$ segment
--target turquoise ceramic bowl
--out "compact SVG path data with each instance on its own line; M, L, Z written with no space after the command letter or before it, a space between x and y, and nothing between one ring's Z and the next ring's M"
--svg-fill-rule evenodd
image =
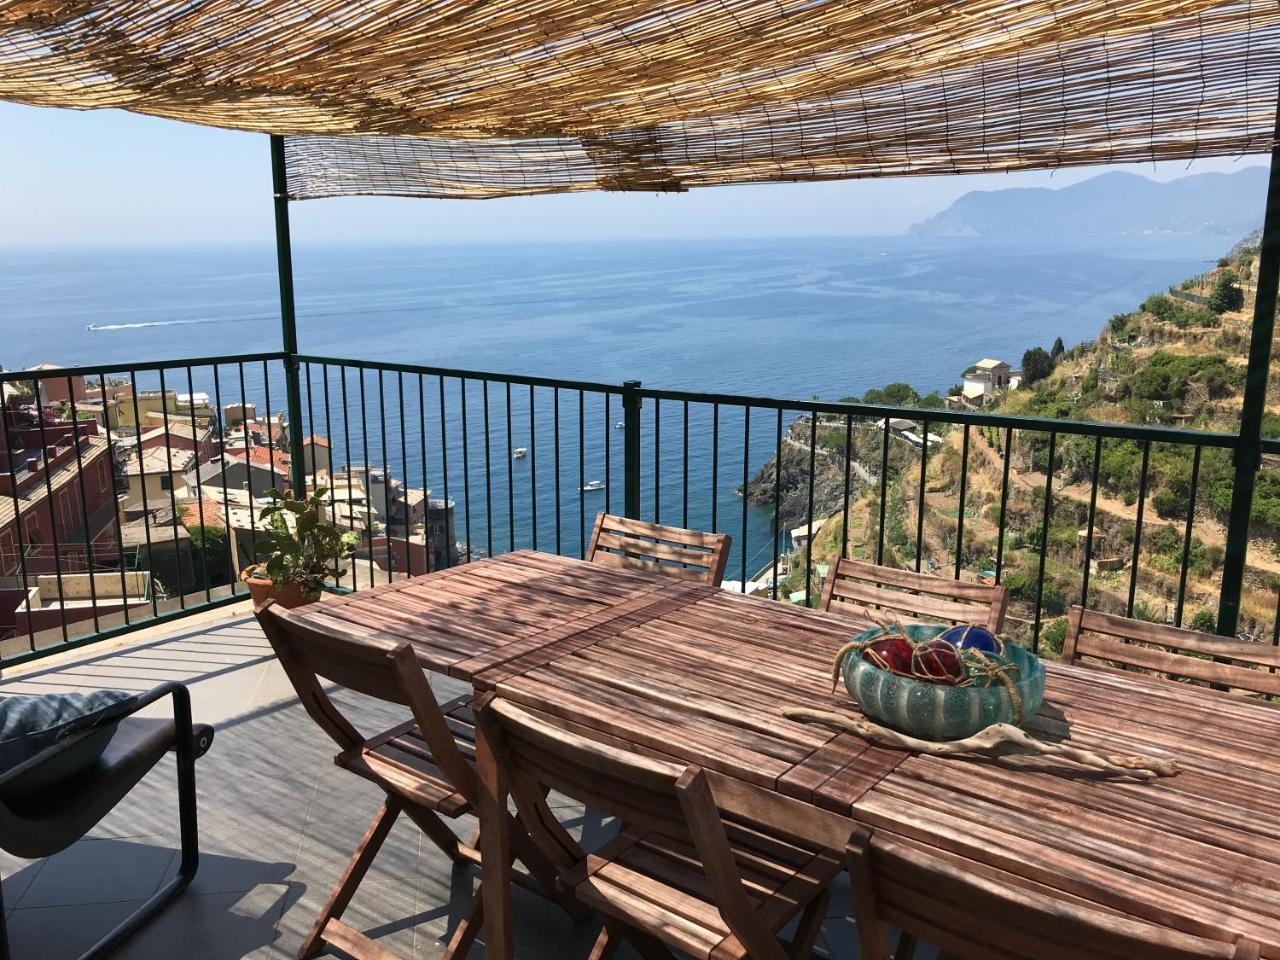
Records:
M987 687L958 687L928 683L897 675L877 667L851 651L841 664L841 673L848 692L865 714L883 724L922 739L939 741L962 739L998 722L1016 723L1014 704L1008 690L1002 685ZM1034 654L1010 642L1005 648L1006 655L1019 667L1021 678L1016 686L1022 701L1022 722L1023 726L1036 715L1043 701L1045 678L1043 665ZM947 627L918 624L904 625L903 630L911 640L917 642L939 636ZM857 636L856 641L871 641L886 631L876 627Z

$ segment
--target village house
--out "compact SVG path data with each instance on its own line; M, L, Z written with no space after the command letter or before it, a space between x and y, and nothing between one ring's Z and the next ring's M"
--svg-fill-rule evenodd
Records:
M121 506L124 511L147 510L187 497L185 474L195 467L196 457L193 452L176 448L161 447L131 451L125 458L123 472L128 484L127 490L122 498Z

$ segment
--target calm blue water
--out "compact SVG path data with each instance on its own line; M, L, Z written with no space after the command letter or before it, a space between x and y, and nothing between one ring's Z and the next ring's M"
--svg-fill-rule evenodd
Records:
M1130 310L1147 295L1202 270L1229 245L1219 237L1135 238L1077 243L893 237L337 249L300 247L295 253L300 346L306 353L609 382L637 379L652 387L836 400L894 380L907 380L923 392L953 385L967 365L986 355L1017 361L1029 346L1091 339L1113 313ZM532 544L577 551L580 519L621 504L622 432L611 427L622 416L616 397L584 396L580 472L577 392L538 391L532 425L527 387L513 390L509 425L503 386L491 384L487 473L483 384L468 381L465 437L458 381L445 382L443 419L438 381L425 380L420 408L417 379L385 375L366 374L362 416L359 377L348 373L345 426L339 371L313 368L309 398L311 427L334 438L337 462L388 461L393 471L459 501L458 532L480 549ZM266 249L241 249L0 253L0 308L5 338L0 360L9 370L44 361L66 364L115 363L276 350L280 342L274 253ZM747 446L741 409L722 407L717 431L710 407L690 408L688 499L684 497L683 410L671 402L661 405L659 438L651 403L645 410L644 456L650 467L657 457L661 520L729 531L736 539L730 577L740 571L743 507L734 489L773 453L776 426L772 412L753 411ZM747 509L746 566L760 566L772 552L769 512ZM245 397L283 407L283 379L254 367L245 370ZM238 400L239 372L234 366L193 371L192 386ZM654 470L645 469L645 513L655 513ZM581 478L608 480L608 492L578 494ZM532 456L512 464L509 446L528 446ZM186 391L184 372L170 375L166 385ZM557 421L559 425L560 496L555 489ZM140 374L139 386L157 386L155 375Z

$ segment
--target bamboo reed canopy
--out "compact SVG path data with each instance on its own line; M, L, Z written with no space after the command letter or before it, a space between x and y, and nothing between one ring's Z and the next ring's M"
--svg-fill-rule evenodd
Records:
M288 195L293 199L365 194L435 197L488 197L600 189L666 191L721 184L971 172L1266 152L1271 149L1280 71L1280 4L1275 0L601 0L0 0L0 98L31 104L78 108L114 107L208 125L286 135Z

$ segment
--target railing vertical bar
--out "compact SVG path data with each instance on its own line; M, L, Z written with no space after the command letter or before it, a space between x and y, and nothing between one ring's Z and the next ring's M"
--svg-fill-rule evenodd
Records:
M3 439L9 464L14 515L15 539L19 572L22 579L24 600L29 599L30 585L26 562L27 558L23 534L23 518L18 490L18 464L13 460L12 453L15 445L9 436L11 409L6 403L0 406L0 428L3 432ZM28 616L29 651L35 652L35 633L33 620ZM113 493L115 479L113 474ZM104 399L104 416L106 408ZM37 413L40 407L37 402Z
M919 573L922 569L924 548L923 540L929 433L929 420L921 420L922 431L920 464L917 499L917 517L915 571Z
M404 384L404 374L401 370L397 374L397 394L399 418L401 463L402 467L404 504L404 531L403 538L405 553L406 574L410 577L415 576L412 556L411 525L411 517L409 492L410 488L410 478L407 455L407 429L405 411ZM422 506L424 527L429 511L429 504L424 484Z
M621 399L623 414L624 443L623 460L624 484L624 515L635 520L641 518L642 454L642 398L639 393L641 382L630 380L623 383Z
M1049 441L1048 458L1046 466L1044 496L1044 507L1042 517L1039 565L1037 581L1032 647L1038 653L1042 619L1042 606L1048 542L1052 505L1052 482L1056 449L1056 432L1050 432Z
M845 463L843 481L841 540L839 557L843 559L847 556L849 541L849 516L851 489L851 468L853 457L852 431L853 423L852 414L847 414L845 420ZM835 570L829 570L828 576L835 576Z
M193 472L196 479L196 500L200 529L200 556L202 567L200 580L205 584L206 603L212 602L209 568L207 533L202 485L200 474L200 453L199 432L196 424L193 375L191 365L186 366L187 377L189 416L192 435L193 459Z
M419 435L421 480L424 493L424 515L423 538L425 571L428 573L432 572L431 525L431 507L426 432L427 411L425 405L425 376L419 373L417 377L417 388L419 411ZM446 522L449 516L449 508L446 501L443 508ZM444 526L448 527L447 521Z
M376 531L374 523L374 508L369 457L369 427L365 370L362 366L358 371L358 388L364 498L365 506L365 538L367 543L368 573L371 588L376 585L376 562L374 552L374 535Z
M218 427L219 453L219 466L222 494L226 542L230 567L231 593L235 596L238 592L238 558L234 549L235 537L229 505L230 500L226 476L226 432L227 428L221 394L219 365L215 363L212 367L216 412Z
M445 380L442 374L438 378L439 414L441 449L441 461L443 496L446 506L450 503L449 490L449 476ZM454 543L445 543L444 548L444 557L446 566L451 565L454 549Z
M611 497L612 481L611 458L612 434L611 401L611 394L607 392L604 395L604 422L603 426L605 489L605 513L611 513Z
M995 580L997 584L1002 582L1004 551L1006 536L1006 526L1013 433L1012 427L1008 427L1005 432L1003 448L1003 458L999 519L997 535L996 571Z
M661 525L661 498L660 494L661 464L660 450L661 442L661 424L660 399L654 398L654 462L653 476L654 488L654 522Z
M552 391L553 433L553 448L554 462L553 481L555 504L554 514L556 555L561 555L562 549L561 473L560 412L559 387L553 387Z
M326 450L328 480L329 516L330 522L336 526L338 510L334 482L334 454L335 445L332 431L329 382L330 374L328 364L321 364L323 409L324 409ZM341 569L341 557L335 553L334 562L335 569ZM313 452L313 461L319 460ZM334 578L337 586L338 578ZM314 424L312 431L314 436Z
M272 487L276 486L276 463L272 424L273 426L270 395L270 376L268 364L264 360L262 366L264 382L264 400L266 407L266 431L268 454L268 471L272 479ZM247 468L251 470L251 461Z
M711 501L711 515L710 528L713 532L718 530L718 484L719 466L718 462L719 448L719 421L720 407L719 403L712 403L712 453L710 497Z
M205 511L200 466L201 449L195 409L195 395L192 368L188 363L186 367L187 377L189 416L192 435L193 459L193 473L196 479L196 498L199 522L201 529L201 560L203 568L201 578L205 586L206 602L212 602L205 524Z
M136 446L138 461L138 477L140 488L143 518L143 529L147 550L147 561L149 585L149 592L151 596L153 617L158 616L158 600L155 589L154 562L151 533L151 517L146 488L146 477L140 441ZM131 403L133 410L136 441L141 435L141 429L136 371L131 370L129 374Z
M963 563L963 546L967 488L970 440L970 424L964 424L962 435L961 470L958 498L957 529L956 536L954 578L960 580ZM927 445L927 434L925 440Z
M531 538L532 548L536 551L538 543L536 445L536 396L534 384L529 384L529 415L530 443L529 450L531 505L530 509L532 537Z
M814 501L814 493L816 474L816 442L817 412L810 412L808 488L806 522L804 588L805 606L809 607L811 602L812 550L814 535L813 525Z
M493 535L492 474L492 463L490 411L489 380L485 378L481 380L483 392L482 397L482 408L484 424L485 501L486 507L485 523L486 533L486 551L488 556L494 556Z
M780 533L780 506L781 466L783 443L783 412L781 406L776 411L775 438L775 452L774 459L775 469L772 520L773 551L772 574L772 598L777 601L779 594Z
M1184 536L1177 598L1175 612L1174 625L1178 627L1182 626L1190 555L1192 546L1195 512L1202 447L1198 444L1194 450L1188 500L1188 505Z
M508 518L509 550L515 550L514 463L514 443L512 433L513 420L512 415L511 384L508 380L504 385L506 421L508 498Z
M1090 581L1096 516L1096 506L1099 482L1100 465L1102 450L1102 438L1100 434L1095 440L1093 462L1091 472L1090 502L1089 502L1084 561L1082 575L1081 606L1088 608L1088 594Z
M472 508L470 496L469 439L467 400L467 377L459 378L460 390L461 437L463 482L463 493L465 517L464 527L466 540L465 558L468 563L472 561Z
M741 496L741 540L739 545L740 563L740 576L741 592L745 594L747 587L748 518L748 493L750 458L750 422L751 406L744 406L743 453L743 476Z
M685 529L689 527L689 401L685 400L682 404L682 525Z
M883 423L881 442L882 446L881 452L879 504L879 518L877 534L877 543L876 562L879 566L884 564L885 530L889 472L889 454L891 435L890 418L886 416Z
M377 372L377 381L382 470L384 496L383 501L384 516L383 533L386 549L387 568L386 572L388 584L394 580L394 561L391 529L393 517L391 495L391 483L389 449L387 440L384 371L380 369Z
M1143 453L1141 466L1131 565L1126 612L1126 616L1132 617L1136 596L1139 561L1149 465L1150 442L1141 440Z
M115 447L111 432L108 410L105 375L99 373L99 388L103 409L103 426L107 433L108 447L108 457L107 466L110 485L109 489L113 513L113 528L115 537L116 555L120 574L121 596L127 600L128 596L127 581L125 567L121 515L114 468L115 460ZM128 626L131 620L129 605L126 601L123 605L124 624ZM15 528L20 532L20 519L15 509ZM25 594L27 587L24 564L23 573L23 585ZM6 434L6 450L9 448Z
M586 532L585 493L582 488L585 484L585 392L581 387L578 391L578 489L579 535L579 558L585 558L586 545Z
M309 361L303 364L305 368L306 405L307 413L307 430L304 441L310 443L312 455L311 483L313 492L319 485L318 478L320 457L317 452L316 431L312 375L312 365ZM303 468L305 472L305 451L301 449L294 454L303 458Z
M75 454L84 539L85 561L89 583L94 633L100 632L100 623L98 609L94 556L91 540L91 528L87 494L84 479L83 458L80 445L78 412L75 401L75 393L72 378L68 375L66 383L72 427L71 437ZM127 608L127 596L121 598Z
M354 496L352 484L352 465L350 428L349 417L349 396L347 378L347 369L345 365L339 367L344 439L344 449L348 515L348 528L353 534L357 531L354 511ZM352 556L352 590L359 590L358 567ZM372 586L372 575L370 571L370 586Z
M163 415L167 478L169 485L169 496L171 511L171 520L174 542L174 554L176 562L176 573L178 581L179 607L185 610L185 593L182 569L180 543L178 531L179 525L175 486L173 482L173 474L168 400L164 368L159 368L159 377L161 404ZM52 504L52 494L50 500Z

